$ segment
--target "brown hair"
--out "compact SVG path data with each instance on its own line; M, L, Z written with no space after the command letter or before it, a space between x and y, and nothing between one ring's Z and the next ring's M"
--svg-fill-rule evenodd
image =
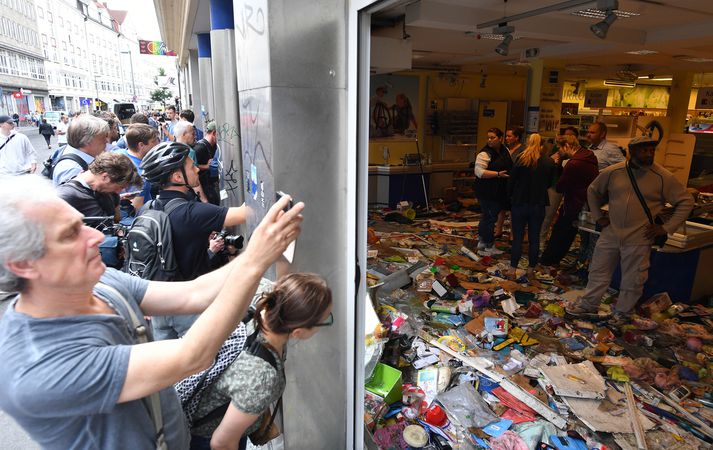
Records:
M147 144L153 137L158 138L158 131L150 126L142 123L134 123L129 126L125 134L125 138L128 148L132 150L137 150L139 143Z
M286 275L278 280L272 292L264 293L255 306L256 311L254 319L258 328L262 331L268 330L278 334L288 334L298 328L311 328L320 322L324 313L332 303L332 294L326 282L321 276L311 273L297 273ZM265 311L264 317L260 314Z
M541 137L538 133L534 133L529 136L528 141L528 145L519 156L517 160L519 165L530 167L536 167L541 154L542 143L541 142Z
M125 184L128 186L142 186L142 180L135 166L129 158L124 154L113 152L102 152L90 163L88 168L93 174L98 175L106 172L111 182L116 183L121 185Z

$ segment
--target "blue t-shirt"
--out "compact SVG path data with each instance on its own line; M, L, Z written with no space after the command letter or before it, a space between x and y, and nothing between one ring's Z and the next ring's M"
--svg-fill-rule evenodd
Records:
M126 155L132 162L136 167L139 175L142 175L142 170L140 166L142 160L139 158L130 154L127 149L121 149L121 148L114 151ZM141 192L143 198L145 203L152 199L151 190L151 183L150 183L144 179L144 183ZM129 189L134 190L133 186L132 188L128 188L123 192L129 192Z
M131 347L136 341L126 308L110 291L97 284L93 293L116 310L118 314L97 314L38 319L15 311L16 300L9 306L0 323L0 408L10 415L42 448L63 450L70 449L155 449L155 429L145 402L138 400L117 404L118 399L126 378ZM167 441L169 449L188 449L189 435L178 397L172 386L161 391L161 404ZM100 281L119 291L134 309L138 318L147 327L139 306L149 282L108 268Z

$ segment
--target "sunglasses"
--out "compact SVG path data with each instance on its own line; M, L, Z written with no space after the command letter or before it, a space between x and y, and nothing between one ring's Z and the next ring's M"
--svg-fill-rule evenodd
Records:
M316 324L311 327L324 327L333 325L334 319L333 320L333 315L331 312L330 314L326 320L325 322Z

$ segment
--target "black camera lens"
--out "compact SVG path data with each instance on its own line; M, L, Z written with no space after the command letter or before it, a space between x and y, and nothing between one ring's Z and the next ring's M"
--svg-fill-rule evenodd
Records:
M236 248L237 249L242 249L243 245L244 239L242 235L227 235L225 236L224 237L224 241L226 246L232 246Z

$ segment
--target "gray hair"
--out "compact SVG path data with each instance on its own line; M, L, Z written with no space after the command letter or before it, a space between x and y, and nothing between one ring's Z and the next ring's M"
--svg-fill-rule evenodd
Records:
M179 120L174 126L174 136L177 138L182 136L188 132L189 130L193 129L193 124L184 120Z
M36 175L23 175L21 176L0 176L0 190L3 194L0 198L0 290L7 292L22 292L26 286L26 280L17 276L7 268L7 264L11 262L32 261L41 258L45 252L45 241L44 230L41 225L27 217L25 212L33 205L59 200L50 181Z
M110 132L110 128L106 121L96 117L86 114L82 114L73 120L70 125L67 132L67 144L76 149L80 149L86 147L97 134L103 134L108 136Z

